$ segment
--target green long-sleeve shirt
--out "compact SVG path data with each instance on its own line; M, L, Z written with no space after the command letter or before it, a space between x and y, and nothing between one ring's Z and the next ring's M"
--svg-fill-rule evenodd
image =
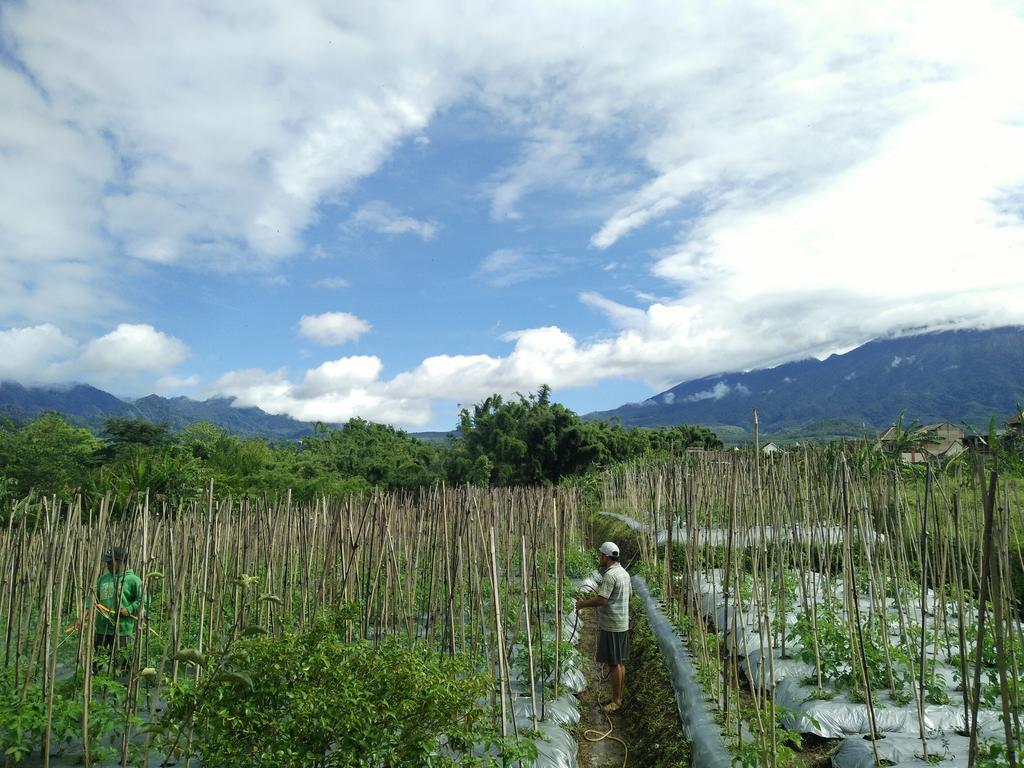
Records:
M114 617L121 607L127 609L131 616L121 616L118 621L117 634L123 637L134 634L136 621L138 617L143 597L143 587L141 579L129 568L116 576L108 571L100 576L97 583L96 592L98 603L108 610L97 610L95 633L102 635L114 635ZM117 597L120 588L120 601Z

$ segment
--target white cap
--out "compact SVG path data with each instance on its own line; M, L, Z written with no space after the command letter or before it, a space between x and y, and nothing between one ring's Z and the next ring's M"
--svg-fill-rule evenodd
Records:
M607 541L599 546L599 552L609 557L615 558L619 558L619 547L613 542Z

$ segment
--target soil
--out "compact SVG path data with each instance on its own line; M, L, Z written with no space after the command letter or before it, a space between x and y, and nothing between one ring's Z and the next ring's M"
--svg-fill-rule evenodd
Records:
M607 680L606 668L594 660L596 649L596 611L585 610L583 616L580 650L584 658L582 668L587 681L587 688L579 695L581 718L576 734L579 750L579 768L601 768L622 766L626 755L622 744L611 739L591 741L583 736L587 731L607 732L611 727L612 735L622 737L622 712L616 712L606 715L601 708L601 703L611 698L611 687ZM595 738L597 734L589 733L590 738Z
M581 695L581 724L576 735L580 746L579 762L580 768L601 768L605 766L623 766L624 755L628 766L651 768L678 768L689 765L688 750L676 708L673 692L659 650L641 609L634 604L631 608L631 658L627 665L623 709L608 716L600 710L600 702L610 698L611 690L603 668L593 660L596 647L595 617L589 613L583 615L591 620L584 624L580 648L585 657L584 671L589 686ZM591 743L583 737L584 729L590 729L602 733L609 730L609 720L613 730L612 735L621 738L628 746L628 756L624 754L623 745L609 739Z

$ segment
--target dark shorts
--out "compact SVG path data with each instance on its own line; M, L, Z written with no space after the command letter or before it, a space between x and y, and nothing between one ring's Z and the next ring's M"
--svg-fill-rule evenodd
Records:
M107 648L114 649L115 637L113 634L106 634L96 633L94 636L94 648ZM117 642L118 649L124 649L128 647L132 644L134 639L132 635L121 635Z
M94 636L94 648L113 648L115 635L111 634L106 634L96 633ZM123 646L123 643L119 644Z
M628 661L630 652L629 632L610 632L599 629L596 657L597 662L612 665L616 665Z

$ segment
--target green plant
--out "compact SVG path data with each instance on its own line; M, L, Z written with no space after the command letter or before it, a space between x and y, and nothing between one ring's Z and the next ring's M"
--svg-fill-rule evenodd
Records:
M567 547L564 552L565 566L565 572L567 577L572 578L582 578L588 575L594 571L596 567L596 559L593 551L586 551L573 547Z
M550 683L554 672L555 652L556 645L554 639L546 634L543 638L542 644L534 640L534 664L537 683ZM528 680L529 658L528 649L524 646L520 645L513 653L511 660L512 665L520 669L523 680ZM559 656L560 664L563 668L568 663L575 663L579 658L579 650L567 640L563 639L559 647Z
M794 768L798 763L798 753L803 747L802 736L797 732L783 726L779 721L782 716L794 713L782 707L776 707L776 721L772 724L767 704L760 711L760 718L768 724L768 728L774 727L774 765L778 768ZM733 756L732 765L736 768L762 768L773 763L769 760L773 747L771 736L766 732L762 737L738 744L734 739L731 745ZM749 722L753 721L758 714L756 709L751 708L741 711L741 716Z
M822 678L838 685L849 685L851 678L853 656L845 624L836 609L830 603L823 603L817 608L816 623L808 612L801 612L790 630L789 638L799 640L802 647L798 655L801 660L812 665L816 663L815 648L820 665Z
M15 677L13 668L5 668L0 674L0 742L4 747L4 754L15 764L21 763L38 745L41 733L45 726L45 701L41 690L35 682L29 682L22 697L21 687Z
M815 688L806 696L805 701L816 701L814 700L826 701L834 699L836 695L836 691L822 688ZM815 682L812 678L811 685Z
M168 708L160 724L165 748L182 743L181 733L191 732L196 753L206 768L224 768L234 765L332 767L362 764L389 766L412 765L472 765L470 745L491 741L501 749L529 750L521 744L505 744L496 739L492 719L477 704L494 684L490 675L474 675L466 659L440 657L425 650L387 641L376 645L363 641L346 643L336 630L348 621L328 612L309 633L238 640L228 652L212 658L195 657L194 662L209 670L202 683L184 679L167 688Z
M105 738L121 732L126 725L124 707L126 688L122 682L105 673L92 676L91 687L92 694L89 711L89 729L92 757L99 758L114 751L103 745ZM80 671L71 677L56 684L55 692L52 734L57 741L73 743L80 739L82 730L84 672ZM138 725L139 719L133 715L129 720L131 725Z
M979 745L976 760L974 764L976 768L1002 768L1010 765L1006 752L1006 747L1004 743L992 740Z

